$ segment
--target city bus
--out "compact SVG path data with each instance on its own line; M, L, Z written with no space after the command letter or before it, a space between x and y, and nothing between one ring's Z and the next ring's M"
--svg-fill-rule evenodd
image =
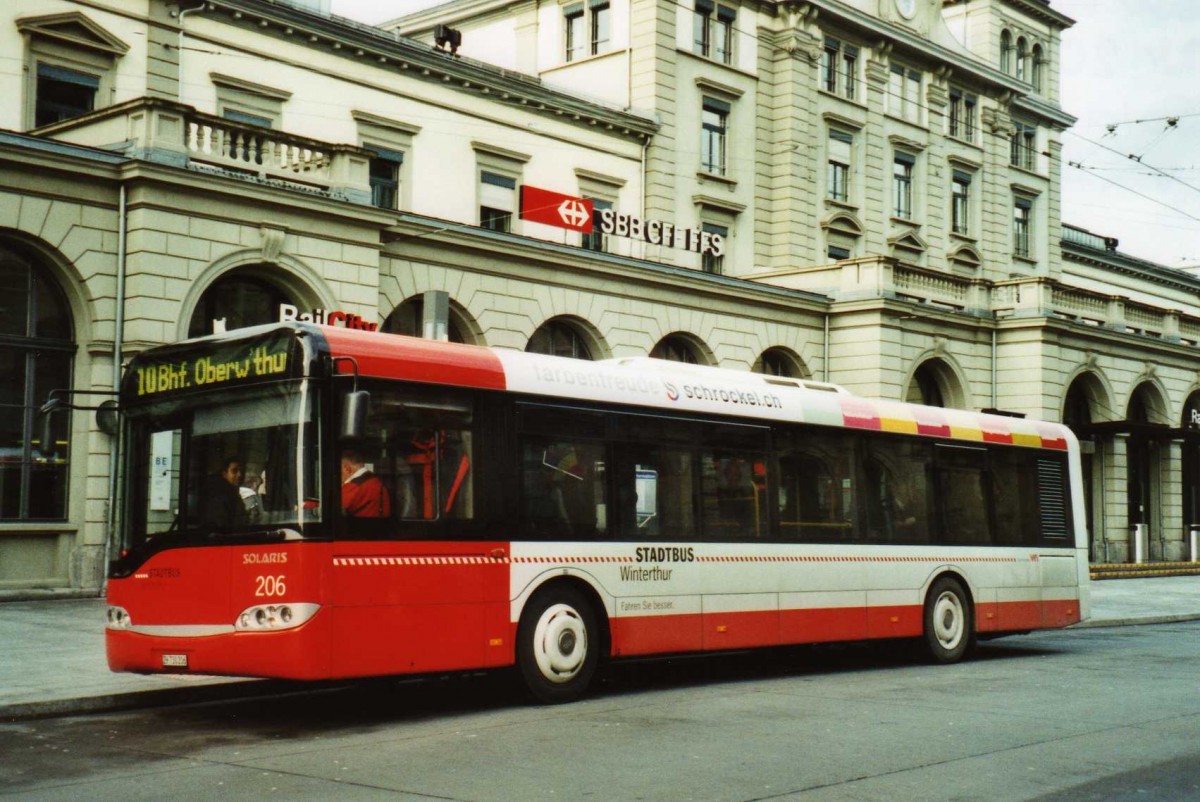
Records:
M600 665L623 658L877 639L910 639L939 664L963 659L980 639L1076 624L1088 614L1087 562L1078 443L1067 427L1025 419L863 398L831 384L643 358L586 361L289 321L156 347L132 358L123 378L118 533L108 578L107 659L113 671L172 672L311 680L510 668L540 702L567 702L585 691ZM367 518L343 510L341 460L356 454L388 497Z

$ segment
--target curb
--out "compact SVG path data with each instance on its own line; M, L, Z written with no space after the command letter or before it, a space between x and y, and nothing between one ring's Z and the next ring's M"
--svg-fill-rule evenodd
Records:
M1099 619L1089 619L1073 625L1067 629L1110 628L1143 625L1154 625L1187 622L1200 620L1200 614L1190 613L1185 614Z
M202 704L278 695L295 691L304 684L283 680L238 680L194 687L158 689L112 693L94 696L54 699L0 706L0 722L13 722L76 715L83 715L176 705Z

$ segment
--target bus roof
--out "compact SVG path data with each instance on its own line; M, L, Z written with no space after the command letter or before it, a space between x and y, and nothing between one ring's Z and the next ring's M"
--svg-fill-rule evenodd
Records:
M515 350L450 343L334 327L310 327L327 341L331 356L353 357L360 375L517 392L546 397L637 406L692 413L753 418L768 421L793 421L848 428L940 437L958 440L1065 450L1072 436L1066 426L1042 421L859 397L836 385L646 358L625 358L589 361L527 353ZM338 373L351 373L354 368L346 360L337 364Z

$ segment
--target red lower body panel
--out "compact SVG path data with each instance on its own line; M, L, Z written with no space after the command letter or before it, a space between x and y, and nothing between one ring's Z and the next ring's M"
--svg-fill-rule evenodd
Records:
M106 631L106 651L110 669L116 671L153 672L174 671L202 674L249 676L312 680L330 677L330 617L323 611L300 627L279 632L246 632L196 637L161 637L111 629ZM185 665L164 665L164 655L176 661L181 654L187 660Z

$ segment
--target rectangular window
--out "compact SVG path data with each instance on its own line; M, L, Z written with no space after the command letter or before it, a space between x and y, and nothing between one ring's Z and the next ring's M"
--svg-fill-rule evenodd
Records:
M984 448L937 444L934 449L934 490L938 515L938 541L942 543L973 545L988 545L992 541L990 507L991 495L988 491L988 451Z
M726 141L728 117L731 108L729 103L707 97L703 99L702 118L701 170L717 175L726 175Z
M893 199L893 216L901 219L910 220L913 214L913 173L915 162L915 158L909 154L898 152L894 154Z
M706 251L702 255L702 268L704 272L717 275L723 274L724 255L718 256ZM703 223L701 227L702 231L714 235L719 236L726 241L729 233L729 227L707 223Z
M726 6L718 6L709 0L695 0L693 18L693 53L708 58L712 58L724 64L732 64L734 24L736 19L736 10Z
M851 100L855 99L857 87L857 70L858 48L831 37L825 37L821 60L821 89L836 94Z
M1022 198L1017 198L1014 203L1013 234L1013 253L1018 256L1031 257L1031 247L1032 201Z
M515 208L516 180L511 177L483 170L480 177L480 226L494 231L507 232L512 231L512 219Z
M977 99L974 95L965 94L958 90L952 90L951 94L949 126L949 136L973 143L975 139L977 104Z
M593 233L582 235L582 240L581 245L585 249L602 252L606 250L606 239L599 229L598 224L598 213L603 210L612 209L614 204L610 201L595 199L591 199L593 204Z
M821 88L830 93L836 93L838 86L838 76L839 44L837 40L826 37L821 59Z
M710 0L695 0L693 17L694 53L704 57L710 57L712 49L712 18L715 6Z
M921 72L895 64L890 67L889 82L889 109L893 115L911 122L921 122L921 91L922 81Z
M849 200L848 190L852 150L853 137L845 132L829 131L828 147L827 194L828 199L844 202Z
M610 45L611 13L609 2L605 0L590 0L591 26L591 41L590 54L595 55L608 50Z
M372 195L372 205L385 209L397 209L399 201L400 171L403 161L403 153L386 149L371 147L373 155L369 163L369 178Z
M732 64L733 59L734 25L736 18L736 10L725 6L720 6L717 11L716 28L713 38L715 46L715 59L724 64Z
M853 540L857 483L855 477L854 440L843 433L828 435L807 428L790 430L779 441L779 480L777 504L781 538L788 541L827 542L845 542Z
M956 170L953 172L952 189L952 231L957 234L964 235L970 235L970 190L972 175Z
M1039 518L1037 454L1024 449L994 447L989 454L989 462L995 524L994 528L995 542L1000 545L1029 545L1037 542L1041 528L1041 522Z
M880 437L870 439L865 445L860 469L863 509L864 536L872 542L931 543L929 475L931 458L931 445L918 440Z
M765 538L769 531L770 519L766 505L767 460L765 450L766 430L749 426L714 425L705 427L705 438L700 455L700 496L701 528L707 540L740 540Z
M534 539L590 540L606 537L608 530L609 499L606 467L610 462L605 438L605 417L603 413L561 407L532 405L519 405L518 418L520 427L521 467L520 507L523 525L521 531Z
M58 66L38 62L37 67L37 86L36 93L35 126L39 127L80 116L94 110L100 82L97 76Z
M372 400L362 449L371 460L373 468L391 494L392 518L407 522L404 530L415 533L431 526L461 525L477 516L475 446L476 428L474 402L469 395L443 391L428 392L421 388L390 385L372 388Z
M1037 131L1036 127L1020 123L1014 123L1014 129L1011 135L1010 144L1010 165L1029 170L1035 170L1036 142Z
M827 249L827 257L834 260L842 260L851 258L852 254L850 249L833 245L829 245Z
M582 3L577 3L564 8L565 61L569 62L577 60L584 56L585 37L584 32L584 7Z

